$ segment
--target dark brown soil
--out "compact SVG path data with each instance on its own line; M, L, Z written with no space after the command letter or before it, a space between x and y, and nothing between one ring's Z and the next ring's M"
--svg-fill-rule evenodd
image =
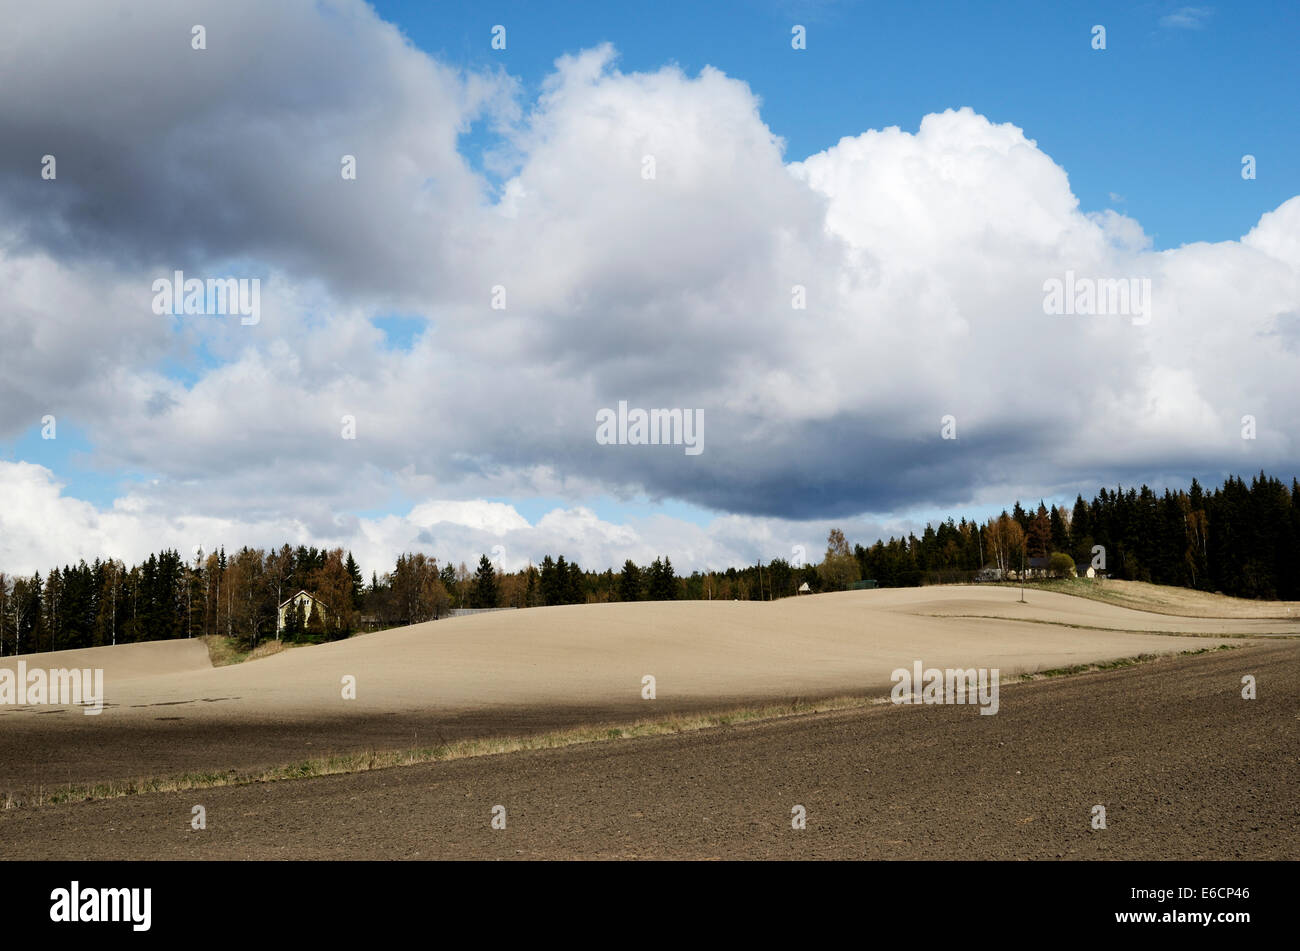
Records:
M425 710L269 719L176 716L186 707L162 707L152 720L112 721L108 716L86 717L76 711L54 710L48 717L62 716L57 730L49 728L45 717L0 717L0 797L4 792L199 772L235 769L243 771L294 763L324 755L434 747L465 738L521 737L594 724L616 724L744 705L745 697L716 701L656 701L652 708L637 699L624 704L521 707L498 705L475 710ZM887 695L888 683L876 688L874 695Z

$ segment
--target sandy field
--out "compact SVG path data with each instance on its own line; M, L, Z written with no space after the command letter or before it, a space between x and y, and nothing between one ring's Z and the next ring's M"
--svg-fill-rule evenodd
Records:
M1020 673L1144 654L1176 652L1230 642L1230 635L1265 636L1300 632L1300 625L1285 618L1180 618L1034 590L1021 605L1018 589L958 586L849 592L770 602L670 602L569 606L475 615L370 634L214 669L197 640L24 656L29 666L103 667L107 700L103 714L86 717L79 708L0 706L0 792L43 786L283 764L328 753L407 748L467 737L517 735L595 722L614 722L772 701L840 695L876 696L889 692L891 671L921 661L927 667L997 667L1005 681ZM642 699L642 677L656 678L656 699ZM356 699L343 698L343 678L355 677Z
M28 668L102 668L107 682L120 684L129 680L175 675L183 672L211 669L208 651L200 640L187 640L152 642L104 647L0 657L0 669L16 670L19 661L25 662Z

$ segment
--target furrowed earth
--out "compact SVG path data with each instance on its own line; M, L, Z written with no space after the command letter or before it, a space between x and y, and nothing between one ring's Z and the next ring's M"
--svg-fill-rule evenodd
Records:
M0 811L0 858L1300 858L1300 629L1290 605L1189 601L1161 595L1156 614L1117 603L1031 589L1022 605L1018 588L958 586L851 592L771 602L679 602L570 606L495 613L415 625L215 669L197 640L23 656L28 667L103 667L107 701L98 717L74 707L0 707L0 800L16 806ZM441 746L460 739L517 737L834 697L887 698L893 671L919 661L927 668L998 668L1002 676L999 711L983 717L976 706L873 704L656 736L643 736L325 776L33 805L31 794L135 778L270 768L331 755ZM1138 665L1017 682L1018 675L1158 654ZM206 809L207 829L189 827L195 804ZM1130 605L1143 591L1105 583ZM1107 828L1092 829L1093 806L1106 806ZM1245 675L1256 678L1257 700L1241 697ZM342 678L356 678L356 700L342 699ZM655 676L656 699L642 699L643 676ZM506 807L506 829L490 826L495 805ZM791 809L805 808L808 827L793 830Z

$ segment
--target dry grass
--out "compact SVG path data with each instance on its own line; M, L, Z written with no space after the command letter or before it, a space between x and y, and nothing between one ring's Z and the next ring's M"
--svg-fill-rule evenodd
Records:
M189 773L94 784L77 784L48 789L41 787L23 792L6 792L0 802L0 811L117 798L140 794L165 793L344 774L532 750L554 749L595 742L689 733L747 723L889 704L890 697L841 696L828 699L744 707L718 712L642 720L629 724L608 724L566 729L530 736L462 740L431 747L320 756L297 763L251 770ZM1183 651L1178 654L1144 654L1103 663L1053 669L1020 676L1025 681L1134 666L1175 656L1192 655L1237 648L1227 645Z
M278 640L267 640L250 651L243 650L236 638L217 635L210 635L201 638L206 644L213 667L227 666L274 655L299 645L288 644Z
M1075 665L1023 674L1020 678L1021 681L1029 681L1130 667L1158 660L1171 655L1144 654L1100 663ZM1216 647L1182 651L1178 656L1197 655L1217 651L1237 649L1237 645L1220 645Z
M1264 637L1271 639L1300 637L1300 629L1294 634L1280 633L1259 634L1255 633L1194 632L1182 631L1150 631L1126 628L1105 627L1095 624L1085 624L1038 618L1014 618L1000 615L956 614L931 614L926 616L933 617L990 620L1006 623L1034 625L1047 625L1072 629L1101 632L1166 637L1202 638L1221 640L1235 639L1242 640Z
M1288 619L1300 621L1300 602L1250 600L1184 588L1113 579L1091 579L1075 578L1027 582L1028 590L1044 590L1086 598L1130 609L1165 615L1211 619ZM1017 588L1020 584L1011 582L997 582L1003 586Z

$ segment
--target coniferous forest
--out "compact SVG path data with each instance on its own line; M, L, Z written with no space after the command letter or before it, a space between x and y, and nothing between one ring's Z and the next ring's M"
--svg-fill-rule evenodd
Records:
M1248 481L1234 476L1208 492L1195 479L1187 490L1155 492L1150 487L1102 489L1089 501L1078 496L1073 506L1024 508L1020 503L986 522L951 518L916 534L852 546L836 528L819 563L798 564L783 556L743 568L678 575L667 556L641 566L628 559L619 570L587 571L563 555L508 573L483 555L474 569L420 552L402 554L391 570L366 579L350 552L284 545L281 549L199 552L188 562L176 550L164 550L131 567L110 556L23 577L0 574L0 655L210 635L228 636L251 648L272 638L312 642L345 637L355 632L433 620L461 608L528 607L591 602L688 599L765 600L793 596L805 582L811 592L843 589L864 578L886 587L969 581L984 567L1014 568L1025 559L1050 559L1053 564L1094 564L1102 551L1106 577L1185 587L1251 599L1300 600L1300 481L1285 482L1261 473ZM309 592L329 608L304 620L291 610L281 628L278 607L301 589Z

